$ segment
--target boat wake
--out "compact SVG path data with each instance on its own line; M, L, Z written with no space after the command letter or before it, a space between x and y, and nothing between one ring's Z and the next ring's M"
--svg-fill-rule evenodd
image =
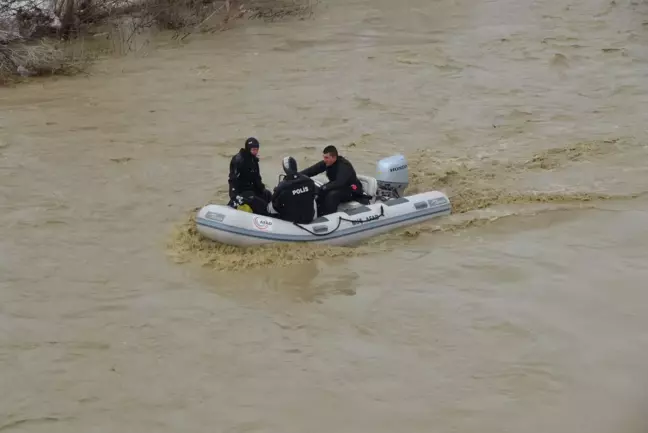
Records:
M199 208L191 209L188 213L186 220L176 227L169 242L169 254L178 263L194 263L220 271L232 271L241 269L288 266L320 259L368 255L390 250L411 238L425 233L469 230L514 217L525 217L547 212L592 209L596 209L602 201L629 200L639 197L643 193L618 195L608 194L604 192L584 191L566 186L558 190L549 191L531 190L516 190L520 177L531 171L542 170L554 170L573 163L588 161L619 149L624 144L621 139L579 143L538 153L523 161L481 160L440 160L424 150L409 156L411 178L407 195L424 191L439 190L447 194L452 204L452 215L385 234L369 240L357 247L340 247L317 244L275 244L253 247L239 247L227 245L205 239L198 233L195 223L195 215Z

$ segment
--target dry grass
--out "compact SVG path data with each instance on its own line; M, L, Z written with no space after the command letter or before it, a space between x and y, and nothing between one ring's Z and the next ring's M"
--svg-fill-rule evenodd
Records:
M194 33L213 33L226 30L231 22L241 19L261 19L270 21L292 17L304 17L312 15L314 7L319 0L217 0L213 1L185 0L147 0L146 6L142 10L142 16L148 17L144 21L148 26L152 21L159 27L176 31L175 38L184 39Z
M250 10L249 19L255 19L274 20L283 19L290 17L310 17L313 13L314 8L319 0L252 0L249 9Z

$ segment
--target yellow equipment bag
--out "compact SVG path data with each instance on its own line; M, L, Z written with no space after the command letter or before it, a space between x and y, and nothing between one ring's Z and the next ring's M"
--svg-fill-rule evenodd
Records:
M253 213L252 209L249 205L245 204L241 205L238 205L236 209L244 212Z

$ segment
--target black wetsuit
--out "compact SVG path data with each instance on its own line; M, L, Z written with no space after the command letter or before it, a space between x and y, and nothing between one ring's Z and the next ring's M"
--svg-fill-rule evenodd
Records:
M318 203L320 207L320 215L335 213L340 203L351 201L354 197L363 195L363 188L362 184L359 180L352 164L344 157L338 156L335 163L327 167L323 160L301 171L301 174L311 177L319 174L325 172L329 182L324 185L318 197Z

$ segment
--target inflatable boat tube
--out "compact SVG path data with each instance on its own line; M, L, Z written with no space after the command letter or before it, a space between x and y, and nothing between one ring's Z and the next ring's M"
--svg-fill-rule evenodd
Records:
M208 205L200 209L196 217L197 230L206 238L226 244L241 246L250 246L282 242L316 242L342 246L352 245L381 234L428 220L450 214L451 206L448 197L441 192L433 191L405 197L379 201L369 205L363 205L356 203L344 210L317 218L311 224L298 224L271 217L262 216L247 212L240 211L224 205Z

